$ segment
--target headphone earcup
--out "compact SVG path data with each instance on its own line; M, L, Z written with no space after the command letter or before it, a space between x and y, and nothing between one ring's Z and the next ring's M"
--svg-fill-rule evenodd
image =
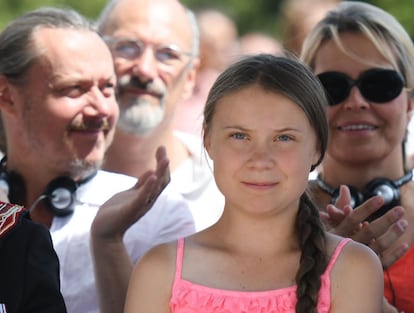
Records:
M56 216L65 216L71 214L73 211L73 205L75 201L75 196L77 185L75 181L71 178L62 176L54 179L47 186L44 193L44 203L53 211Z
M384 178L376 178L367 184L365 194L366 199L369 199L370 197L380 195L384 200L384 205L366 219L369 221L372 221L380 217L386 213L395 206L400 205L400 194L399 189L394 182L388 179Z
M355 208L364 202L364 196L357 188L348 185L347 187L349 188L351 199L350 204L353 209ZM338 198L340 189L338 188L333 192L332 199L332 203L334 204Z
M13 171L7 172L9 171L0 171L0 186L5 192L8 197L10 203L13 203L21 205L25 204L26 195L26 191L24 182L22 177L17 173Z
M384 200L384 205L389 205L393 203L399 203L400 194L399 189L394 183L394 182L388 179L384 178L376 178L368 183L365 190L366 197L369 198L376 195L382 196Z

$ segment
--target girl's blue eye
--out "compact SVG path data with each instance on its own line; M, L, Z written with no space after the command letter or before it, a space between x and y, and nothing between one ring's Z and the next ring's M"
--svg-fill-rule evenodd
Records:
M290 136L286 135L279 135L277 138L278 141L291 141L292 139Z
M236 139L244 139L246 138L245 134L241 133L235 133L230 136Z

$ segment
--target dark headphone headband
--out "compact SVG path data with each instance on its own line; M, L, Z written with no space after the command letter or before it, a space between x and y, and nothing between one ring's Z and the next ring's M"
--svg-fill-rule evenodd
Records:
M384 200L384 205L372 215L369 218L370 221L379 217L395 206L400 205L400 195L399 188L413 179L413 172L411 169L403 176L394 181L382 177L376 178L367 183L362 191L358 190L356 187L348 185L351 195L351 205L353 208L357 207L370 198L377 195L382 196ZM329 185L321 178L320 173L315 180L320 188L331 196L331 203L335 203L335 202L339 196L339 188L335 188Z
M79 186L93 178L96 174L96 171L94 173L81 181L77 182L71 178L66 176L61 176L54 179L47 185L42 195L36 200L32 206L33 208L39 201L43 201L48 208L57 216L67 216L73 212L76 198L76 191ZM0 188L3 189L8 196L10 202L16 204L25 205L26 195L26 190L23 178L16 171L7 171L6 166L6 157L3 157L0 162Z

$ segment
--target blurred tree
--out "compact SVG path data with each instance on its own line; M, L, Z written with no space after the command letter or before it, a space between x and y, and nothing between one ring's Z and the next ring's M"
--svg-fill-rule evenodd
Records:
M414 21L413 17L414 13L414 4L412 0L397 0L399 1L391 0L372 0L367 2L376 5L381 8L385 10L397 18L397 19L405 28L410 35L413 40L414 38Z
M195 10L205 7L213 7L221 9L235 20L239 28L240 34L250 31L263 31L276 37L280 37L280 25L277 24L279 9L283 0L181 0L182 3ZM89 18L95 19L105 4L107 0L4 0L0 0L0 30L13 18L27 11L41 6L52 5L64 5L69 6L77 10ZM414 20L412 17L414 10L413 0L368 0L364 2L372 3L386 10L395 16L407 30L414 39Z
M77 0L0 0L0 30L11 20L27 11L44 6L67 6L79 11L86 16L91 19L96 19L100 11L104 6L107 0L95 0L91 1Z
M209 7L217 8L222 10L235 20L238 26L240 34L241 34L251 31L262 31L272 35L278 36L279 32L277 23L276 22L278 17L279 7L283 0L243 0L245 1L237 0L182 0L183 3L194 10Z

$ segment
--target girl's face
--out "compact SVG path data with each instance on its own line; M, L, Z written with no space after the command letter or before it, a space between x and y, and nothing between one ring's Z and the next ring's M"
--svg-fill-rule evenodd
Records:
M254 85L229 94L218 101L209 132L205 136L205 144L209 155L214 163L214 173L218 187L226 197L226 207L232 206L253 214L264 214L287 209L297 209L300 196L306 188L310 167L318 161L320 154L317 147L316 135L305 114L299 106L284 96L264 89L258 85Z
M359 89L354 85L347 98L341 102L328 108L327 115L329 126L329 140L327 152L327 158L342 164L367 164L395 156L402 160L402 150L401 145L405 135L411 107L405 88L393 99L383 103L376 103L363 97ZM358 57L359 61L343 53L332 40L328 41L321 46L315 58L315 74L333 71L343 73L353 80L357 80L363 72L377 68L394 70L389 62L382 56L371 42L363 34L347 33L340 36L345 48ZM374 85L377 96L383 87ZM387 87L391 84L386 83Z

